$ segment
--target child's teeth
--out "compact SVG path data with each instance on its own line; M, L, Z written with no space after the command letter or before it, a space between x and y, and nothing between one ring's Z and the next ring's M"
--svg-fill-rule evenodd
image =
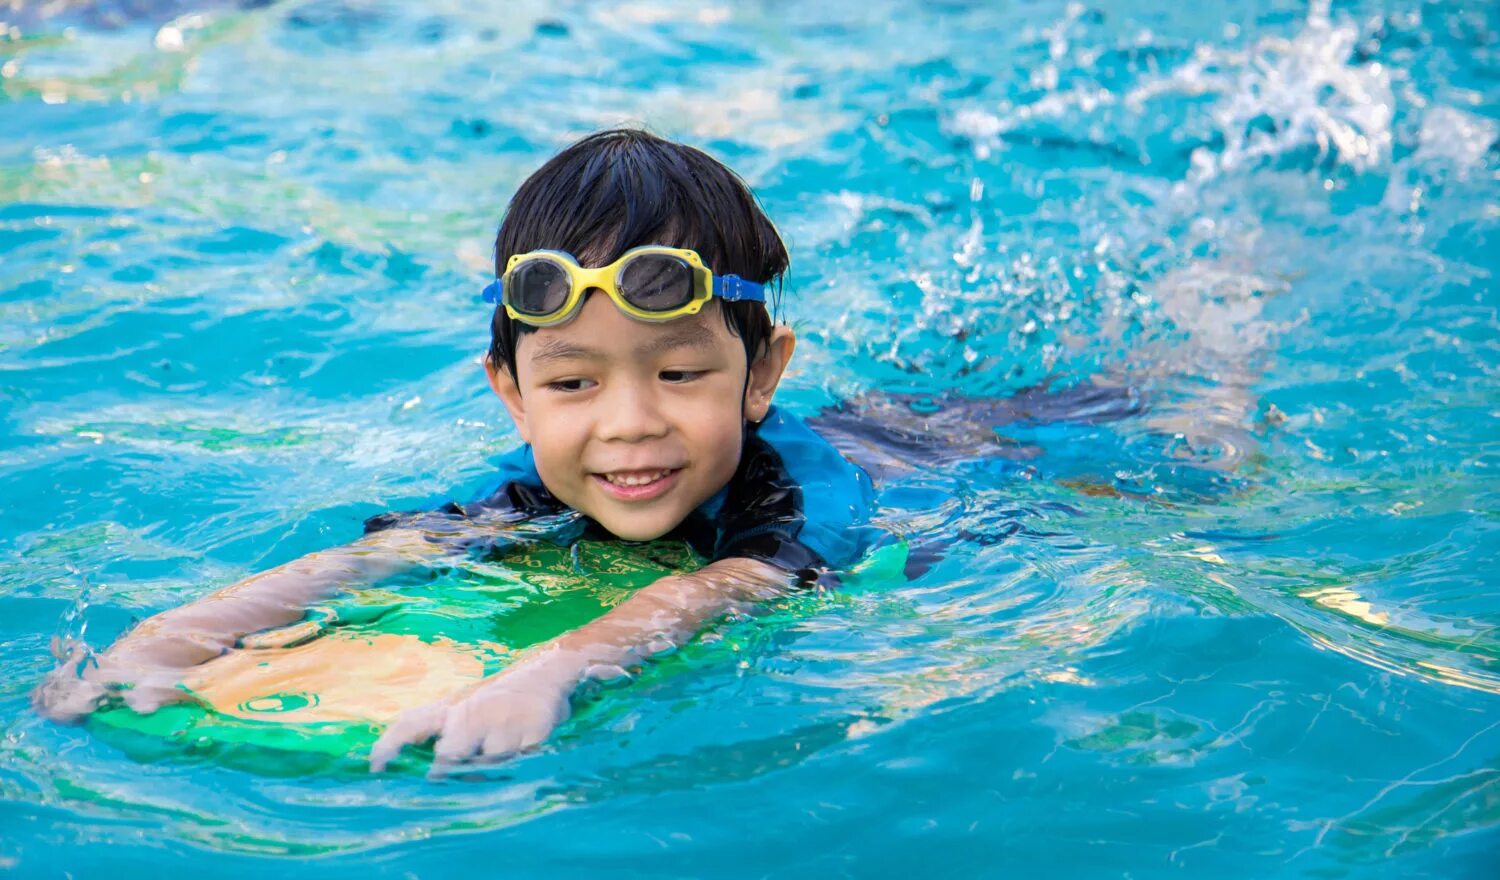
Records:
M656 472L636 475L613 474L606 475L606 479L615 485L632 486L644 485L665 477L669 471L664 470Z

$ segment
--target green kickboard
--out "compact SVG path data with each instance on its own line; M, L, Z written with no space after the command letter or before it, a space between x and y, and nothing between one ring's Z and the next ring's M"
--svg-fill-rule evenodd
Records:
M374 588L354 592L318 606L301 622L244 640L246 646L195 669L183 686L195 699L141 715L120 704L110 704L90 716L90 729L140 762L200 761L273 776L345 771L365 772L371 745L398 711L426 703L500 670L516 652L589 622L663 576L697 569L703 562L684 542L668 541L633 544L582 539L568 546L540 542L520 545L498 558L466 566L463 575L440 575L432 581L395 590ZM872 554L844 578L846 583L898 575L906 558L905 544L892 544ZM408 771L423 771L431 754L411 749L391 767Z

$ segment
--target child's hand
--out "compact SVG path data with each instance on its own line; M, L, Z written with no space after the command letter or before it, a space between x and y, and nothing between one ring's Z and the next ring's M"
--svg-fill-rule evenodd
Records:
M83 643L75 643L65 647L54 644L54 654L60 662L33 692L33 703L38 712L52 720L64 723L78 722L95 710L112 694L117 693L132 710L143 714L150 713L164 705L190 699L190 695L178 687L181 670L147 662L126 652L124 657L108 653L96 659L90 657Z
M403 712L374 744L371 753L371 771L380 773L405 745L415 745L436 738L433 772L441 774L447 765L475 757L498 758L527 749L544 741L570 714L569 700L579 677L561 668L564 664L540 662L514 665L468 691Z

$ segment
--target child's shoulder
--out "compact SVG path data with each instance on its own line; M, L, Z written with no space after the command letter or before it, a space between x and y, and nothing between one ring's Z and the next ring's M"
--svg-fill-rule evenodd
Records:
M850 504L863 507L873 503L874 493L873 483L864 469L851 461L833 444L796 415L780 407L772 407L765 418L754 430L752 435L775 451L792 478L798 485L826 491L816 504Z
M776 535L810 550L824 566L840 570L859 560L876 535L865 525L873 512L875 493L870 477L798 417L781 407L772 407L766 418L749 433L736 483L731 486L724 524L726 543L734 545L736 535Z

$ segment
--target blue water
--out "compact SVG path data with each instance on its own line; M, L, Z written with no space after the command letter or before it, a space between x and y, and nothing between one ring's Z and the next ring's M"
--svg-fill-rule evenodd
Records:
M1456 2L976 3L897 0L396 3L313 0L239 7L23 4L0 34L0 848L0 872L19 877L292 874L333 877L570 876L1489 876L1500 848L1500 590L1496 590L1500 237L1500 5ZM476 363L488 329L476 296L498 217L519 180L574 136L625 121L705 146L745 175L788 240L793 259L785 311L801 340L782 403L805 412L872 391L1004 396L1042 381L1138 388L1152 408L1122 423L1001 425L992 456L894 477L883 496L892 527L958 541L933 570L730 627L583 709L544 750L470 779L267 777L193 758L140 765L85 729L45 723L28 706L56 635L104 646L134 620L357 533L362 517L481 486L489 457L515 440Z

